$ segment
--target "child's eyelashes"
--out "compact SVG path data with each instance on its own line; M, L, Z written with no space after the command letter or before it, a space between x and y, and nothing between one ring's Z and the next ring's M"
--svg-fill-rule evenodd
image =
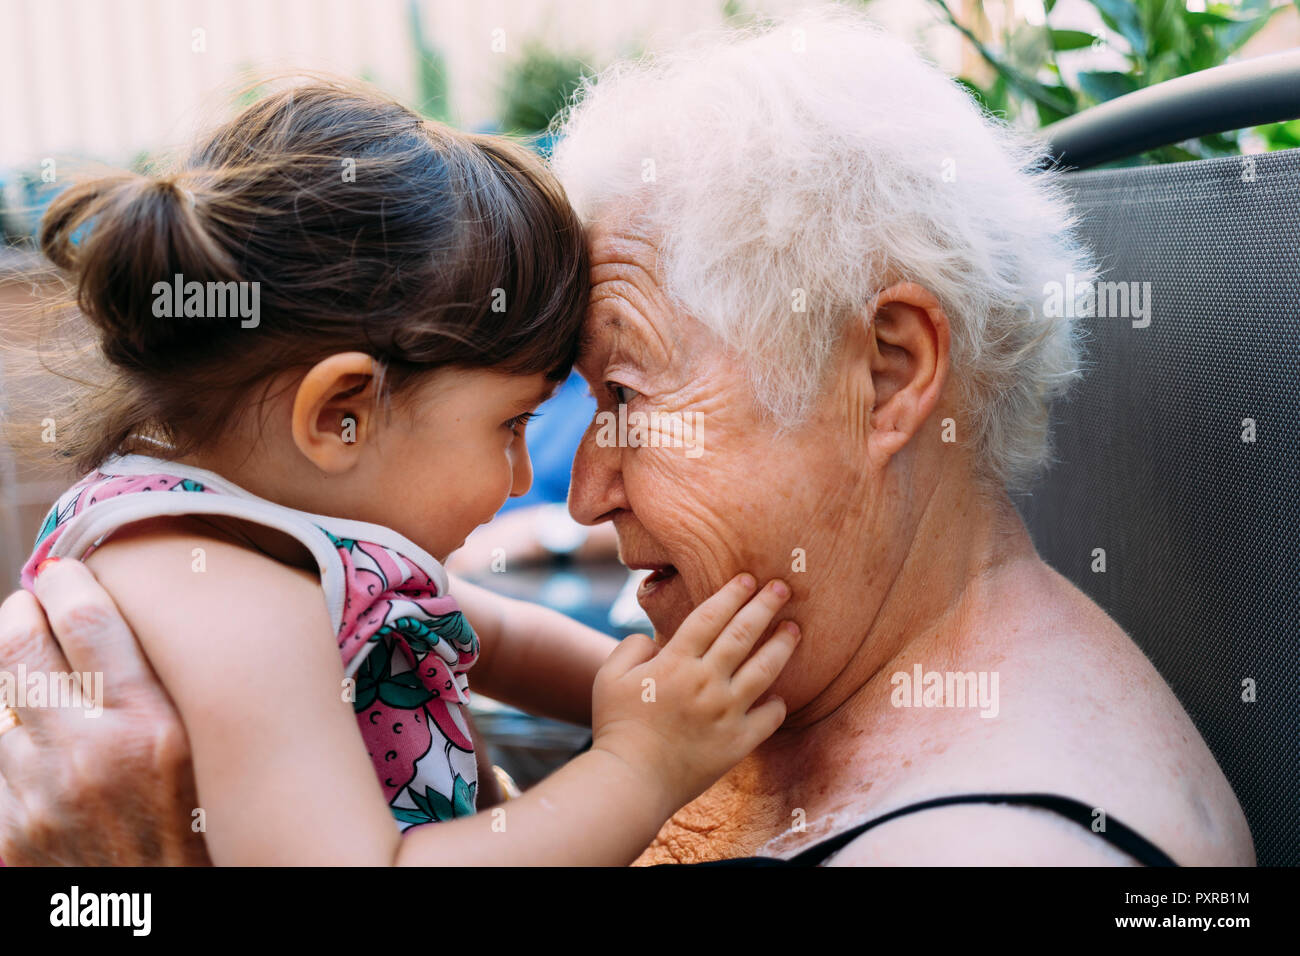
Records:
M530 411L513 417L505 422L504 426L517 433L519 429L523 428L531 421L540 416L540 412Z

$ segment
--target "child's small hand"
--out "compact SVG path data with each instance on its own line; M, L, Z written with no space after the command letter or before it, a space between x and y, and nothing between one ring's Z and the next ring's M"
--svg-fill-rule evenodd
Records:
M660 789L671 803L670 813L696 797L776 730L786 717L786 704L779 698L771 698L759 707L750 708L778 677L799 642L799 631L793 621L785 621L751 657L751 651L789 596L789 586L775 579L751 599L756 583L751 575L742 574L696 608L662 648L646 635L631 635L618 646L596 676L593 700L593 748L609 751L648 775L650 786Z

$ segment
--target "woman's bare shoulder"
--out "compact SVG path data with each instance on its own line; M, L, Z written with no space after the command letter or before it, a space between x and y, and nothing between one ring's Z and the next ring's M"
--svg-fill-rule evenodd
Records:
M1070 582L1044 565L1031 616L1024 615L1002 645L999 726L982 736L966 735L951 751L955 759L967 747L971 759L1009 768L1020 789L1052 792L1078 800L1132 827L1180 863L1204 865L1252 865L1255 856L1249 828L1231 787L1183 706L1148 658L1115 621Z
M979 709L950 707L913 714L889 745L904 755L906 768L875 777L870 816L931 797L963 793L1050 793L1072 798L1095 810L1097 819L1119 819L1182 864L1251 865L1255 861L1250 832L1232 789L1185 710L1150 661L1117 624L1079 590L1045 566L1017 585L1017 597L999 606L996 620L986 621L982 638L957 651L953 667L959 674L983 676L990 697ZM1043 820L1044 811L982 806L940 808L917 815L939 827L942 814L974 822L984 839L1022 827L1039 841L1054 830L1063 852L1081 835L1098 843L1098 860L1106 858L1102 839L1065 820ZM891 825L866 833L858 850L864 860L902 836L906 827Z

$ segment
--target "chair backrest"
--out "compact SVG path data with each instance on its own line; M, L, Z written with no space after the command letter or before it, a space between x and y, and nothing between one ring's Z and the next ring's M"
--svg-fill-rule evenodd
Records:
M1054 408L1057 463L1030 493L1016 498L1042 557L1099 603L1145 651L1186 707L1234 788L1251 826L1260 865L1300 865L1300 149L1269 154L1069 174L1082 236L1101 260L1104 282L1129 283L1128 315L1119 315L1119 286L1098 295L1098 314L1084 319L1089 371L1067 399ZM1146 290L1149 318L1140 315Z

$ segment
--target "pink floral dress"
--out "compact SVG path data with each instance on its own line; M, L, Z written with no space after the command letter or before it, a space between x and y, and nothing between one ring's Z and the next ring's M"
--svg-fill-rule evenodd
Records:
M470 700L466 673L478 657L479 641L448 591L447 574L438 561L401 535L378 525L299 512L254 496L211 472L145 456L133 455L111 459L66 491L50 511L38 535L36 547L22 571L22 585L30 590L36 566L48 556L84 558L112 533L130 523L158 516L211 515L243 519L288 533L308 548L315 558L344 667L361 733L399 829L473 814L478 772L465 712Z

